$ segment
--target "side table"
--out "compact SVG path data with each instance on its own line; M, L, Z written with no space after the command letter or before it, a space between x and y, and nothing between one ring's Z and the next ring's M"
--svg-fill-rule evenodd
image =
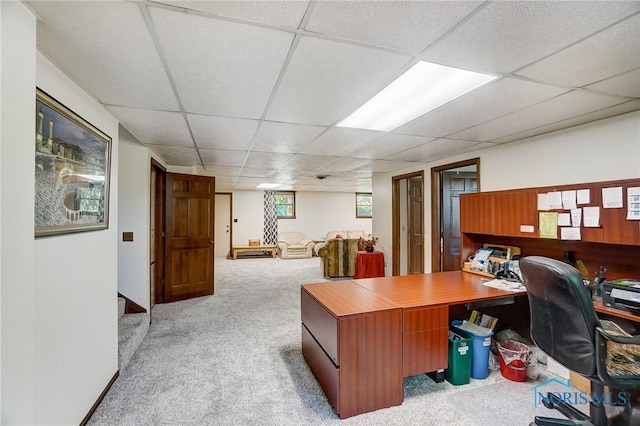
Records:
M356 256L355 279L363 278L385 277L384 260L384 253L381 251L368 252L364 251L358 251Z

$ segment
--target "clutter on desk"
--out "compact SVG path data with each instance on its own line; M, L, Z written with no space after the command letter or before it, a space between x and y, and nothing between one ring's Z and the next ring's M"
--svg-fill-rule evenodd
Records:
M520 257L521 251L519 247L513 246L500 245L485 243L482 248L478 249L463 265L463 271L469 272L493 278L496 274L501 273L508 275L513 279L518 279L515 275L508 274L506 271L519 269L516 264L511 263L517 261Z
M494 279L489 281L483 282L483 285L495 288L506 291L510 291L514 292L525 291L526 289L522 283L513 281L509 281L502 279Z
M602 284L602 301L605 306L629 311L637 315L640 315L640 281L629 278L610 281L604 281Z

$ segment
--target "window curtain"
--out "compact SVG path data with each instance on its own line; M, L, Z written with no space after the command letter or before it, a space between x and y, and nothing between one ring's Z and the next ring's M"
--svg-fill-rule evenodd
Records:
M276 209L276 191L264 191L264 227L263 244L268 245L276 245L278 236L278 221Z

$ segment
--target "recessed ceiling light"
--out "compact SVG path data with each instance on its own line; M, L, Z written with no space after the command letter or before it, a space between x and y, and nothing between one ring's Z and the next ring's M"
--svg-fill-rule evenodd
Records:
M389 131L454 99L497 78L498 77L421 61L416 64L336 126L385 131Z
M278 187L282 185L281 184L269 183L262 183L257 186L257 189L273 189Z

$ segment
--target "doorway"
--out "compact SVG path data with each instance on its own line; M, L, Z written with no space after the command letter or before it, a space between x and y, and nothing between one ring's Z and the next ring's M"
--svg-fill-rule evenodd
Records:
M215 234L216 238L214 248L215 246L215 257L229 257L231 252L232 240L232 193L215 193Z
M412 173L398 176L392 178L392 238L393 242L392 275L424 274L424 171Z
M164 291L163 287L164 275L164 262L165 256L164 247L165 223L164 219L165 215L164 202L166 175L166 169L157 162L158 161L151 159L150 184L150 229L149 229L150 241L150 309L157 303L164 303Z
M459 195L464 193L479 192L479 182L480 158L475 158L468 160L432 168L431 172L432 192L432 272L461 270L461 248Z

